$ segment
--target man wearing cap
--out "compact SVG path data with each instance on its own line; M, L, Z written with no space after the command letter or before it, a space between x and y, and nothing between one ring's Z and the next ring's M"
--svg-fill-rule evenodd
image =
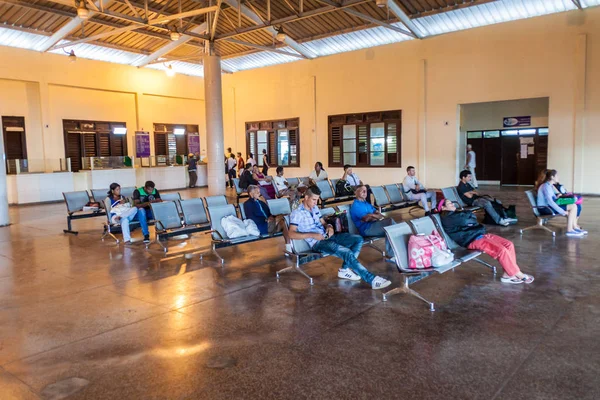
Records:
M189 184L189 188L194 188L196 184L197 180L197 162L193 153L188 154L188 164Z

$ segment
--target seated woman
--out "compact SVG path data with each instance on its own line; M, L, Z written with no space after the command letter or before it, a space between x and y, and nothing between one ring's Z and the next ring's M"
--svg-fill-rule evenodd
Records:
M129 245L131 242L130 228L129 226L130 222L136 219L138 209L135 207L131 207L126 198L121 195L121 186L117 183L112 183L108 192L108 198L110 199L111 207L110 217L111 223L120 224L124 243Z
M249 200L243 203L244 211L247 219L254 221L262 236L263 235L271 235L282 231L286 245L286 251L292 253L292 248L286 224L283 216L276 216L272 215L267 204L260 200L260 191L258 186L254 185L250 185L248 188Z
M589 232L583 230L578 224L578 208L576 204L557 204L557 197L555 193L555 184L558 183L558 174L556 170L548 170L545 175L544 181L539 187L537 193L537 202L538 210L541 215L549 215L558 214L567 217L567 230L566 235L570 237L580 237L585 235Z
M328 179L328 175L326 171L324 170L323 165L321 162L316 162L314 168L314 170L310 173L309 178L309 186L316 185L316 183L320 181L326 180Z
M264 197L267 199L275 199L276 197L275 189L272 184L271 178L266 176L261 172L259 170L257 165L252 166L252 177L258 184L262 188L266 191L268 197Z
M284 176L284 169L281 165L276 168L276 175L273 180L277 188L277 190L280 196L288 196L290 204L294 203L298 197L298 192L295 188L290 188L289 184L287 180Z
M484 252L493 258L499 261L504 271L501 282L512 284L531 283L535 280L532 276L522 273L516 262L516 256L514 246L512 242L499 236L486 233L486 228L477 222L476 216L471 211L458 211L452 201L443 198L439 203L437 209L440 214L443 228L451 239L461 246L473 250L478 250Z

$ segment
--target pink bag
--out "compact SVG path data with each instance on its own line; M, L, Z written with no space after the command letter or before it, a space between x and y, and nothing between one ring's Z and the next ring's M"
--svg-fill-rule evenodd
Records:
M431 235L420 234L411 236L408 243L408 249L409 269L423 269L432 267L432 256L434 252L434 246L442 250L446 250L447 248L446 243L437 231L433 231Z

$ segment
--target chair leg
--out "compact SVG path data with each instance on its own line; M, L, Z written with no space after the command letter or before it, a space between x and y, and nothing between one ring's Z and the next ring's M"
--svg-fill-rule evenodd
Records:
M383 250L379 248L379 247L372 243L368 243L364 245L368 247L369 247L377 251L382 254L382 257L384 257L386 256L386 252Z
M474 258L473 261L475 261L487 267L492 270L493 275L497 275L497 271L496 267L478 258Z
M402 279L404 279L402 286L398 287L387 292L383 293L383 301L387 301L387 297L400 293L405 293L417 298L421 300L429 305L429 310L433 312L435 311L434 303L429 301L417 292L410 288L406 276Z
M557 233L546 226L545 225L544 219L539 219L538 217L537 224L524 228L520 230L521 235L522 235L524 231L535 229L542 229L552 234L553 237L555 237Z
M299 256L294 254L295 260L295 264L294 266L290 266L276 272L276 276L278 281L281 273L290 271L294 271L298 272L304 276L308 279L311 286L315 284L314 283L313 278L300 268L299 260Z
M216 248L216 247L213 243L210 251L211 253L212 254L220 260L220 264L223 265L224 265L224 260L217 251ZM206 252L202 253L200 253L200 260L203 260L203 257Z
M118 244L120 243L119 239L112 233L107 225L104 225L104 230L101 239L103 242L107 236L109 236Z

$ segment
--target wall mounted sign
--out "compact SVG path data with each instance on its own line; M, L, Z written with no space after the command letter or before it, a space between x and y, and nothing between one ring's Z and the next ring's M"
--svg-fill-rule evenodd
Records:
M188 149L189 153L198 154L200 153L200 137L198 133L189 133L187 138L188 140Z
M503 120L503 127L514 127L527 126L531 126L531 116L520 116L516 117L505 117Z
M135 132L136 152L136 157L141 158L150 157L150 136L149 132L137 131Z

